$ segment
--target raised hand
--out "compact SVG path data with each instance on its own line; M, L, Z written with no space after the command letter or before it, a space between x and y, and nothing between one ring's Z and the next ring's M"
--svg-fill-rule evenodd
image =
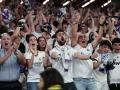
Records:
M14 50L15 49L18 49L19 47L19 43L21 42L15 42L13 45Z
M60 55L58 53L54 52L51 54L51 57L54 59L59 59Z
M35 54L35 50L33 50L29 45L29 50L34 56Z
M80 17L81 19L80 13L78 11L74 11L72 15L72 16L71 20L72 24L79 23L80 21Z
M105 20L105 15L102 15L100 18L99 22L100 24L104 24Z

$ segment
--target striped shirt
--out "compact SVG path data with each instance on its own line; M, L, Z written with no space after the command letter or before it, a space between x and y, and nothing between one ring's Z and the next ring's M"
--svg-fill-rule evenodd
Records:
M15 81L19 79L20 73L20 66L16 56L13 52L12 54L4 63L0 64L0 81ZM6 56L5 55L5 50L4 49L0 49L0 57Z

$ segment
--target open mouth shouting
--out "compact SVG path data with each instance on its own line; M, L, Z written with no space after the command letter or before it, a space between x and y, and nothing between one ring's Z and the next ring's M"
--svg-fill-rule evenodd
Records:
M9 42L5 42L4 45L6 47L10 46L9 45Z

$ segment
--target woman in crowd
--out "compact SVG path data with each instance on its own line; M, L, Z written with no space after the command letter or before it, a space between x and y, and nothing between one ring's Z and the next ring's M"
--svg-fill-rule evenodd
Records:
M28 65L28 69L27 82L27 90L38 90L38 84L40 81L39 80L40 78L39 73L43 71L44 71L44 65L46 60L45 59L45 52L37 50L37 44L38 46L37 39L34 35L30 34L27 36L26 35L26 40L28 44L29 48L29 52L28 50L25 54L25 57L27 61Z
M12 42L11 36L7 33L3 33L5 34L2 34L1 40L1 44L2 48L0 50L0 90L22 90L21 84L20 84L18 80L20 76L20 65L25 65L26 62L24 56L21 52L21 51L18 50L19 45L15 42Z
M44 65L45 69L51 67L52 67L52 66L49 60L49 52L51 48L48 46L46 41L45 37L41 36L42 37L39 37L37 41L38 41L38 45L37 48L40 52L41 51L45 52L46 56L46 64L45 67Z
M39 37L37 41L38 41L38 47L37 45L38 50L43 51L45 51L47 46L47 43L45 37Z

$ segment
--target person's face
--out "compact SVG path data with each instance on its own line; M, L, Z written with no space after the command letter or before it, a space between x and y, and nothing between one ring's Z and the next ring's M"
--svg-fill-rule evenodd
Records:
M78 43L81 44L87 44L87 42L88 40L86 35L84 34L80 35L79 35L78 39Z
M34 14L34 10L29 10L28 13L32 15Z
M40 79L39 88L41 90L43 90L44 86L44 81L41 77Z
M110 50L108 46L107 45L103 45L99 47L99 51L102 53L106 53L110 52Z
M91 19L87 21L89 28L92 24L92 20Z
M81 32L83 33L87 33L88 29L88 27L84 24L82 24L81 27Z
M81 17L79 12L75 12L75 15L76 19L78 19L82 18ZM77 21L79 20L77 20L75 20Z
M114 52L119 53L120 53L120 43L115 43L114 42L113 47Z
M38 41L38 45L41 47L46 47L46 42L44 38L40 38Z
M15 23L11 23L11 27L16 27L16 24Z
M62 26L64 31L66 32L68 25L67 24L63 24L63 26Z
M56 38L57 42L61 45L64 45L66 41L65 33L63 32L58 32L56 36Z
M1 42L2 48L7 49L9 49L11 47L12 43L11 37L10 36L6 34L7 35L3 35L1 39Z
M37 40L35 36L31 36L29 39L29 44L31 48L36 48L37 46Z

